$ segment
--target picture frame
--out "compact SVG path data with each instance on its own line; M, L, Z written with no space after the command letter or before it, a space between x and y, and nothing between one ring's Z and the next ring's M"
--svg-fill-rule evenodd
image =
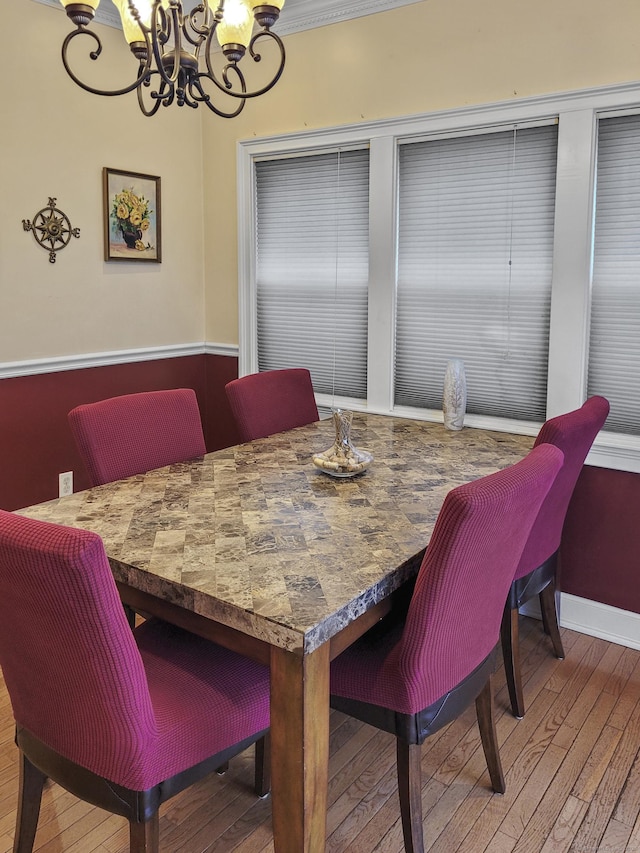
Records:
M161 178L156 176L104 167L103 174L104 261L144 262L161 263Z

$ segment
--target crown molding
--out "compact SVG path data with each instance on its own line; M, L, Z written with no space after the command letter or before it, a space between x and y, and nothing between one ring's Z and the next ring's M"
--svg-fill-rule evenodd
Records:
M425 2L425 0L345 0L294 0L289 0L276 29L280 35L284 35L377 13L420 2ZM120 29L120 15L110 0L102 0L94 21ZM35 0L35 2L63 10L60 0ZM185 5L192 6L196 3L186 1Z
M425 0L288 0L281 19L278 23L278 33L281 35L314 28L390 10L419 2L425 2Z

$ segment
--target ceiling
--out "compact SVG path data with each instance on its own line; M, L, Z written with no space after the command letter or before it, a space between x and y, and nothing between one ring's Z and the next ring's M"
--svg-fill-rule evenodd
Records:
M419 2L426 2L426 0L287 0L276 29L280 35L321 26L367 15ZM102 0L97 13L95 21L119 28L119 15L111 0ZM60 0L34 0L37 2L54 7L62 11ZM198 0L185 0L185 6L193 7Z

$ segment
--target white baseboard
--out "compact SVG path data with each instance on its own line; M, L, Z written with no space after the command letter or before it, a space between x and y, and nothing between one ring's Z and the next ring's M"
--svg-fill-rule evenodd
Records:
M640 650L640 614L618 608L565 593L561 593L559 620L560 626L631 648ZM527 602L520 610L522 614L540 619L541 617L538 598L534 598Z

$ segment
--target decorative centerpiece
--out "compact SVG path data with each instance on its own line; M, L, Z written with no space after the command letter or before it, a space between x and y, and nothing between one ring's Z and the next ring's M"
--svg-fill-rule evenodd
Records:
M452 430L459 430L463 429L466 409L467 389L464 362L459 359L454 359L447 362L444 381L443 400L443 415L445 428Z
M334 477L352 477L363 472L373 460L372 454L356 449L351 442L351 427L353 416L353 412L334 409L333 415L336 437L333 446L324 452L313 456L313 464L322 471Z

